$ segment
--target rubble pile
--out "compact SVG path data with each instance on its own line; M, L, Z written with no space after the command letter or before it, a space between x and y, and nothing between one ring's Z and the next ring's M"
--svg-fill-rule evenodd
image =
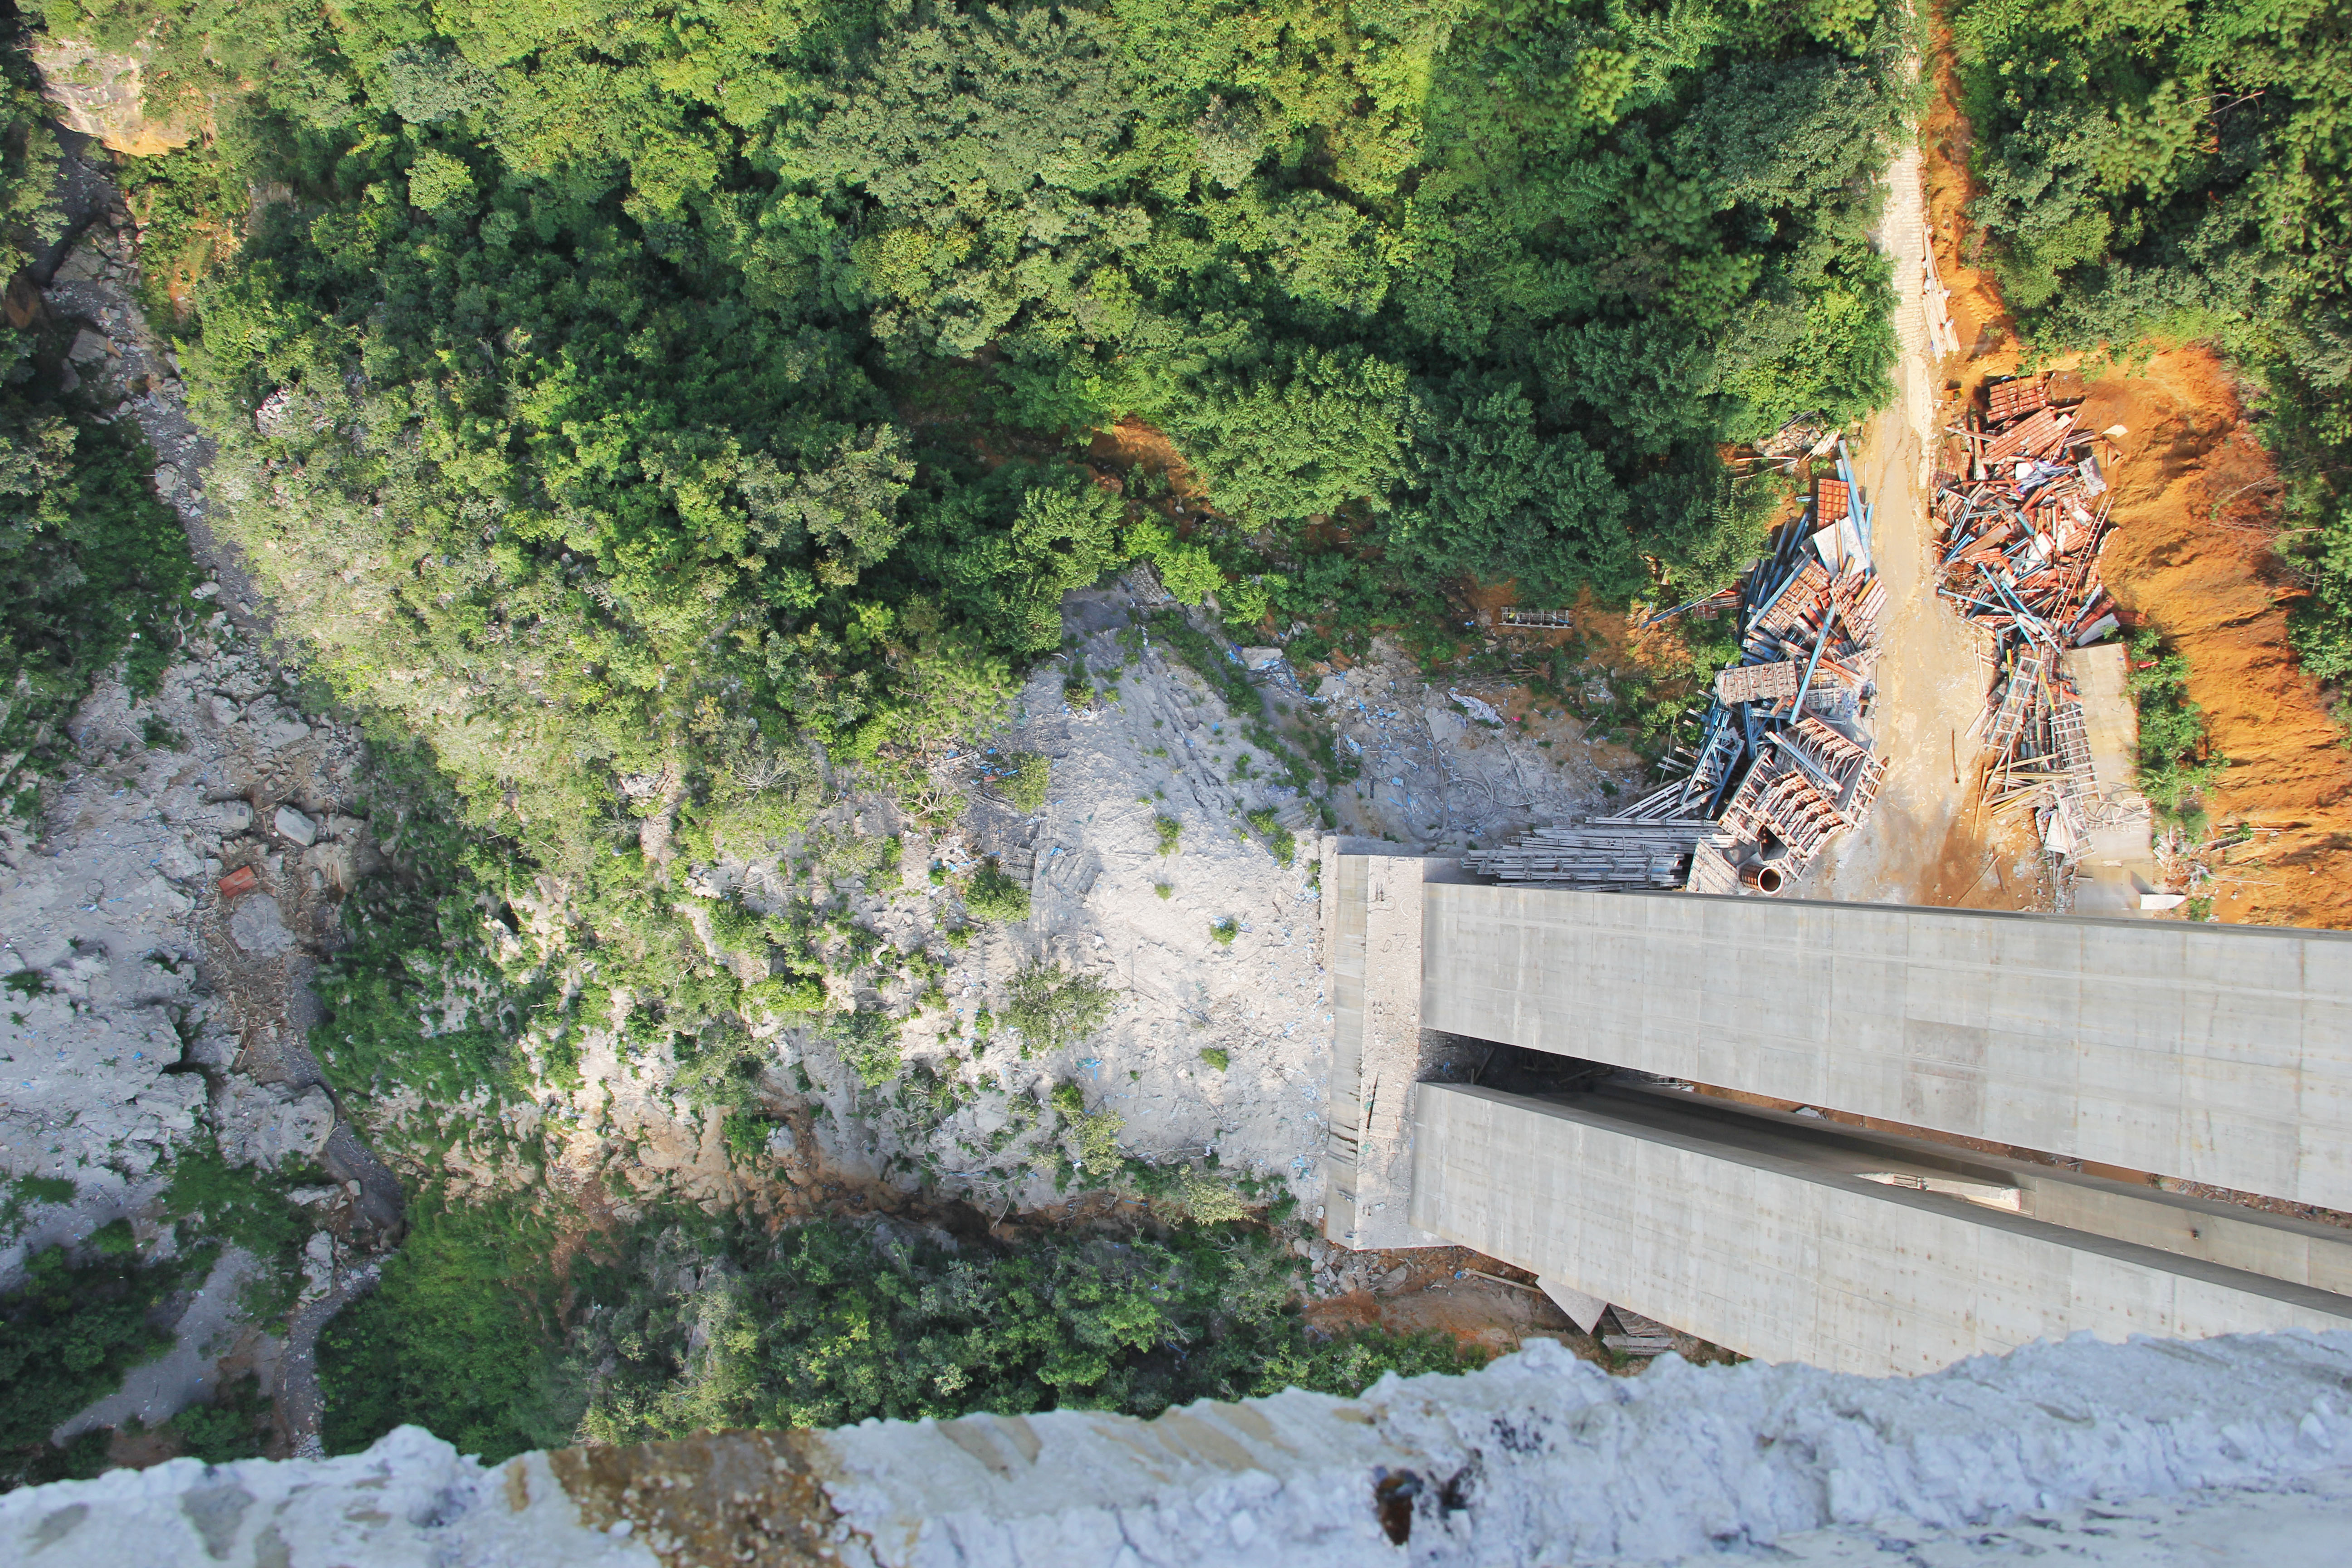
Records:
M1833 836L1859 826L1873 806L1886 770L1861 726L1870 698L1886 594L1871 555L1871 507L1860 495L1843 444L1832 437L1839 478L1819 479L1808 511L1775 535L1772 550L1733 587L1649 618L1651 626L1685 613L1739 615L1744 632L1739 661L1717 673L1695 747L1677 750L1667 765L1681 775L1614 816L1536 831L1510 847L1470 853L1465 869L1507 880L1767 895L1784 891Z
M2068 856L2120 806L2103 793L2094 770L2080 695L2066 656L2117 630L2115 603L2100 580L2098 560L2112 531L2110 489L2097 452L2104 437L2075 427L2081 388L2074 377L2044 374L1992 384L1984 412L1950 429L1938 452L1934 506L1938 525L1937 589L1977 628L1989 674L1987 701L1971 731L1982 742L1983 797L1998 810L2032 809L2051 851Z

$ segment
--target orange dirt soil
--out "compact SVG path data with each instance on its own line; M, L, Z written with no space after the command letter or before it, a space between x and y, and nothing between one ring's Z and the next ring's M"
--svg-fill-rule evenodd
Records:
M1156 471L1166 479L1171 494L1202 508L1206 505L1205 493L1197 478L1164 433L1130 416L1109 428L1095 430L1087 447L1087 460L1100 477L1133 469Z
M2249 426L2230 370L2210 352L2194 348L2158 353L2142 374L2093 382L2080 416L2091 429L2126 425L2115 473L2118 530L2102 559L2104 574L2132 621L2157 626L2190 663L2189 695L2204 710L2212 753L2231 764L2207 795L2216 829L2253 828L2254 842L2212 856L2214 913L2224 921L2352 928L2352 754L2317 683L2295 664L2286 636L2286 611L2303 592L2272 549L2277 486L2270 459Z
M2254 829L2254 842L2208 854L2214 915L2222 921L2352 929L2352 754L2318 685L2297 666L2286 636L2286 612L2302 592L2273 549L2278 486L2231 370L2208 347L2167 347L2126 366L2083 364L2087 386L2079 423L2093 431L2121 424L2128 432L2107 450L2118 530L2102 556L2102 574L2132 626L2155 625L2190 662L2189 696L2205 712L2212 752L2231 764L2207 798L2218 837L2235 828ZM1934 20L1935 90L1922 134L1927 208L1937 267L1966 359L1946 363L1946 395L1972 398L1987 379L2021 369L2015 331L1990 268L1969 267L1982 242L1965 213L1977 193L1967 166L1972 129L1958 107L1950 37L1939 11ZM1967 819L1955 824L1943 872L1966 879L1972 846Z

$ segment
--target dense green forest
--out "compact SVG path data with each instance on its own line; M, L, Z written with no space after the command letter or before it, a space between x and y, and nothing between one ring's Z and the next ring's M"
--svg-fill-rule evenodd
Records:
M2352 675L2352 13L2331 0L1958 0L1950 12L1980 195L1975 208L2008 303L2032 342L2045 348L2130 350L2146 342L2214 341L2264 387L2262 428L2287 482L2280 552L2302 571L2314 594L2293 618L2296 647L2310 672L2333 682Z
M434 1211L387 1267L382 1288L341 1314L321 1346L331 1449L355 1450L403 1421L416 1421L487 1459L576 1440L638 1442L722 1428L837 1426L873 1417L901 1419L1063 1407L1115 1409L1146 1416L1198 1398L1242 1398L1294 1386L1352 1395L1382 1373L1462 1370L1485 1359L1439 1334L1403 1338L1379 1331L1312 1338L1291 1300L1296 1258L1263 1228L1184 1223L1123 1237L1048 1230L1013 1248L900 1223L812 1222L770 1233L732 1217L710 1222L689 1211L598 1241L560 1281L547 1264L552 1226L502 1205Z
M446 1091L513 1064L514 1023L563 987L531 979L499 1028L404 1045L367 1026L465 947L440 906L562 880L572 955L600 966L579 1007L623 994L686 1050L745 1065L738 1019L804 1008L825 961L807 924L714 910L722 939L780 965L770 984L740 986L672 913L686 862L777 852L847 783L919 795L929 758L999 721L1021 666L1060 645L1060 597L1139 553L1188 599L1214 594L1235 629L1370 621L1463 574L1622 598L1659 576L1713 586L1749 554L1779 493L1727 478L1718 444L1874 405L1891 354L1886 262L1867 243L1879 168L1905 108L1901 13L1875 4L1303 5L499 6L52 3L37 12L52 34L150 43L149 108L212 128L180 153L121 162L143 231L151 303L178 337L194 410L220 442L212 500L320 674L446 789L474 833L368 930L337 1031L384 1075ZM1139 472L1119 494L1072 460L1093 428L1132 414L1164 428L1217 509L1172 527Z
M1535 593L1627 595L1657 569L1711 583L1753 546L1763 508L1736 500L1716 452L1802 413L1851 417L1878 400L1890 352L1885 265L1866 244L1875 174L1902 107L1896 12L1864 4L1273 5L541 5L53 4L39 8L49 30L121 43L158 27L150 95L201 99L217 130L158 183L190 234L242 225L245 191L262 193L251 239L197 291L185 358L203 414L219 436L229 524L343 688L426 741L477 815L547 863L578 867L622 798L683 805L707 836L751 843L782 826L741 780L812 741L840 760L918 756L953 722L985 722L1007 667L1058 643L1057 598L1140 549L1241 614L1314 617L1361 575L1519 577ZM1055 458L1054 442L1130 414L1166 430L1228 523L1181 544Z
M354 897L312 1039L348 1104L398 1085L423 1100L382 1152L415 1173L456 1142L488 1146L527 1190L484 1205L419 1194L415 1235L320 1353L340 1447L413 1418L491 1452L593 1433L1082 1403L1132 1409L1297 1382L1337 1389L1452 1359L1423 1342L1311 1340L1284 1297L1297 1261L1211 1202L1169 1202L1130 1239L888 1248L825 1224L777 1233L619 1226L559 1281L546 1261L541 1145L505 1137L492 1103L577 1084L582 1035L609 1026L674 1066L684 1101L729 1106L739 1153L761 1148L751 1025L793 1015L906 1116L940 1118L970 1089L900 1069L884 1014L817 1014L827 979L937 962L877 948L831 900L834 878L898 885L894 842L804 834L818 807L863 788L925 811L928 763L998 724L1026 667L1062 645L1061 599L1138 557L1239 634L1350 637L1475 578L1549 601L1717 586L1753 553L1780 490L1731 479L1719 453L1803 415L1844 422L1879 403L1893 354L1888 266L1869 244L1881 169L1908 104L1906 12L1880 0L1437 0L1386 5L1177 0L1002 6L782 0L652 5L30 0L21 10L49 35L144 50L148 110L204 130L181 152L117 162L141 230L148 308L177 344L194 413L220 445L208 496L317 676L368 723L402 868ZM767 915L687 892L690 865L791 852L815 895ZM1081 463L1091 433L1129 416L1162 431L1200 485L1181 512L1153 474ZM1059 1131L1066 1181L1150 1183L1075 1092L1028 1112ZM1165 642L1256 718L1257 695L1201 633L1170 616ZM1017 1001L1042 1021L1101 1011L1078 978L1036 965ZM558 941L498 945L486 937L527 897L562 918ZM453 987L477 999L461 1027L424 1016Z

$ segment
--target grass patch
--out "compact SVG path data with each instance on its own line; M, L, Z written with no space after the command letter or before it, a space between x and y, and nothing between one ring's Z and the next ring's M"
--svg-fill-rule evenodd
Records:
M1293 832L1278 821L1275 811L1271 808L1262 808L1245 813L1245 820L1256 830L1277 862L1286 868L1295 862L1296 840Z
M974 875L962 898L965 910L975 920L1000 924L1013 924L1027 920L1033 903L1030 890L1003 870L992 857Z
M1042 754L1032 752L1018 752L1011 758L1009 771L997 780L998 791L1009 804L1025 814L1034 814L1044 806L1050 792L1051 779L1050 760Z

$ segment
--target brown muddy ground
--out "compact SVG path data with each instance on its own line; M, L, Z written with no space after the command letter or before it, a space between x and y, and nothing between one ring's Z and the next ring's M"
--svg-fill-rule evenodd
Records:
M2208 799L2218 839L2253 835L2242 844L2193 856L2210 869L2213 914L2222 921L2352 929L2352 754L2319 687L2296 666L2286 635L2286 614L2304 592L2275 552L2277 480L2231 369L2206 346L2179 344L2121 363L2081 363L2089 384L2080 419L2091 430L2123 425L2111 470L2119 530L2102 559L2103 574L2133 624L2157 626L2190 661L2189 696L2205 711L2213 752L2231 764ZM1928 219L1958 335L1969 351L1941 367L1946 397L1973 396L1987 378L2022 369L2015 331L1990 267L1980 267L1982 237L1965 214L1977 191L1967 168L1972 129L1958 107L1948 33L1939 13L1934 20L1934 90L1922 137ZM1954 902L1948 885L1980 849L1965 817L1956 820L1937 872L1948 890L1923 901Z
M1305 1313L1309 1327L1326 1332L1380 1329L1401 1334L1433 1332L1449 1335L1465 1348L1496 1356L1515 1352L1528 1339L1553 1339L1574 1354L1618 1373L1636 1373L1651 1364L1646 1357L1619 1355L1582 1331L1536 1285L1533 1274L1463 1247L1435 1247L1372 1252L1370 1268L1377 1272L1404 1266L1409 1275L1393 1288L1354 1291L1311 1303ZM1678 1331L1672 1331L1675 1352L1695 1363L1727 1363L1740 1359L1726 1350ZM1610 1331L1608 1319L1599 1328Z
M2296 665L2287 637L2287 613L2305 592L2275 552L2277 478L2250 424L2231 370L2207 349L2173 349L2091 384L2082 418L2092 429L2124 424L2115 516L2122 524L2102 560L2108 584L2134 621L2157 626L2190 662L2189 696L2204 710L2212 752L2231 764L2207 796L2218 838L2253 835L2242 845L2204 854L2216 918L2229 922L2352 928L2352 753L2319 686Z

